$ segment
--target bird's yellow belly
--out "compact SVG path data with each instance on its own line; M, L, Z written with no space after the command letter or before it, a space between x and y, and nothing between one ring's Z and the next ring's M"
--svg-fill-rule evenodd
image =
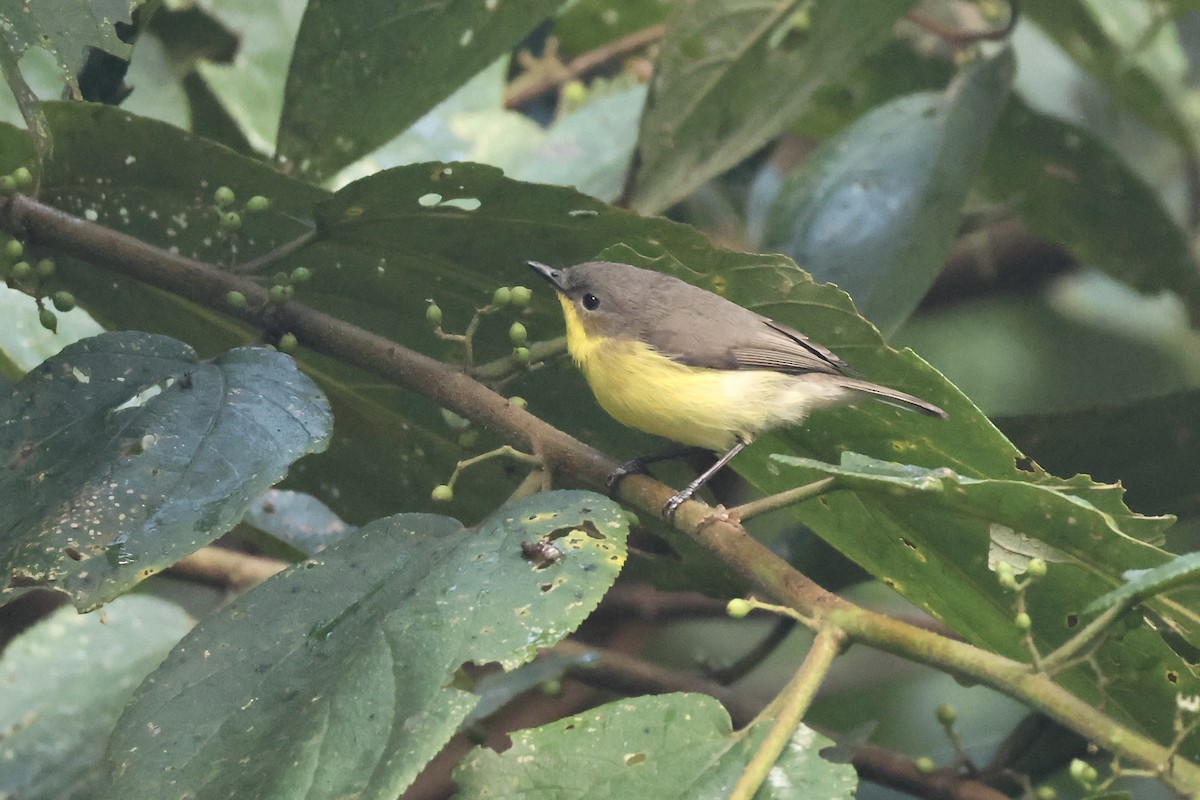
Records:
M661 355L637 340L590 340L585 348L575 347L571 349L600 405L613 417L625 425L681 443L720 451L730 448L739 438L748 441L764 430L804 418L810 404L801 379L765 370L719 370L684 366Z

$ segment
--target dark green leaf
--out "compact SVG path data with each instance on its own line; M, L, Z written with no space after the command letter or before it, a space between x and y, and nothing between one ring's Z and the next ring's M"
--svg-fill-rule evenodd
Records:
M234 349L211 362L200 362L190 347L165 337L135 332L108 333L73 344L26 376L0 405L0 447L8 467L0 477L0 505L10 510L0 534L0 569L6 591L36 586L66 591L81 611L97 606L226 532L240 520L253 499L283 477L293 460L326 446L332 423L328 405L314 384L283 354L261 348Z
M906 0L888 0L869 4L813 3L803 0L679 0L674 6L658 59L655 79L643 118L639 141L640 166L632 202L645 213L657 213L766 144L806 111L817 89L841 76L890 38L893 24L913 5Z
M25 800L88 800L104 773L103 744L137 684L156 667L194 622L178 605L157 598L133 595L117 599L106 608L104 620L97 615L80 615L72 608L62 608L10 642L0 660L0 751L0 796Z
M958 232L960 212L992 127L1004 106L1015 65L1010 50L972 66L942 93L920 93L899 98L873 110L805 160L803 167L785 181L768 215L763 250L786 253L820 279L834 283L854 297L857 308L888 336L910 315L940 271Z
M743 731L733 732L727 712L716 700L703 695L670 694L622 700L538 728L512 733L512 747L501 753L476 748L453 773L461 789L455 798L522 798L526 800L583 800L587 798L650 797L661 800L721 797L728 795L773 721L765 718ZM801 725L756 796L759 800L813 798L852 798L858 782L850 764L832 764L821 759L817 751L832 742Z
M0 27L5 45L18 57L30 47L41 47L52 53L62 72L62 76L77 95L79 91L78 75L93 48L127 60L132 52L129 34L132 30L132 12L146 0L40 0L34 3L26 2L6 3L0 7ZM122 39L118 26L126 26L126 38Z
M1117 405L1085 408L1074 412L1001 418L996 423L1013 441L1045 468L1057 474L1088 473L1099 480L1123 483L1131 506L1153 513L1195 514L1200 511L1200 481L1194 469L1200 458L1200 392L1189 391Z
M198 800L232 796L266 798L325 797L395 798L455 731L479 698L457 686L462 664L496 662L511 670L570 632L591 612L625 561L625 512L604 497L586 492L551 492L504 507L473 531L451 519L430 515L400 515L375 522L311 560L274 577L195 629L138 691L109 743L110 777L100 796L132 800L189 792ZM550 537L565 556L553 564L537 565L523 558L521 544Z
M291 61L277 145L278 157L296 165L300 174L319 181L394 137L467 80L511 48L539 22L552 14L562 0L526 0L520 3L447 0L397 6L392 0L359 0L355 2L309 0Z
M1141 291L1172 290L1184 299L1194 320L1200 313L1200 267L1192 254L1188 237L1165 210L1157 194L1100 142L1082 129L1031 110L1016 97L1011 97L996 127L980 171L980 190L996 200L1011 205L1038 235L1064 245L1076 258Z

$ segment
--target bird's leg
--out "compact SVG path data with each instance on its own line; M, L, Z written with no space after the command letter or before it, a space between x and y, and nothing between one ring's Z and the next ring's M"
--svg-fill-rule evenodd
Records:
M734 457L751 442L740 438L730 450L720 457L715 463L679 492L669 499L663 509L663 515L669 519L673 517L678 507L687 500L691 499L694 493L709 480Z
M655 454L633 458L621 464L606 477L606 486L613 491L622 479L632 474L646 474L648 465L663 461L676 459L692 455L711 452L704 448L691 446L680 446Z

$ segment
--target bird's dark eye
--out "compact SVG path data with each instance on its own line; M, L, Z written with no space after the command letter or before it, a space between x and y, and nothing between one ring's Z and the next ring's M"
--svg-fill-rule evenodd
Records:
M600 300L595 295L588 293L583 295L582 299L582 303L585 309L590 310L594 310L600 306Z

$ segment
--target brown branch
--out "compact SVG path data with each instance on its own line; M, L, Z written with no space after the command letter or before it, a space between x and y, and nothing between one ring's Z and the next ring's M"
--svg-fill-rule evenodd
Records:
M514 85L504 98L504 106L508 109L515 109L542 95L559 88L569 82L583 78L601 68L609 62L638 51L658 41L666 34L666 24L658 24L631 33L578 56L552 74L544 75L526 84Z
M239 552L222 547L206 546L192 553L170 568L167 572L176 577L225 588L237 592L250 589L289 566L288 562L276 559Z
M247 278L159 249L135 238L70 215L19 194L0 206L0 226L15 236L143 282L266 329L292 331L301 344L425 396L523 450L540 454L553 474L569 476L579 483L603 492L615 462L486 388L461 370L405 348L395 342L295 302L269 306L267 290ZM1186 795L1200 794L1200 766L1178 757L1166 747L1125 726L1054 683L1050 676L1033 672L1028 665L861 608L821 588L735 524L713 518L713 509L691 500L678 508L672 525L726 562L736 572L776 601L802 613L814 628L835 625L853 640L1000 690L1051 717L1122 758L1162 773L1162 780ZM621 481L616 492L619 501L644 514L658 515L675 490L647 476L634 474ZM225 298L230 291L240 291L248 301L246 309L231 310Z

